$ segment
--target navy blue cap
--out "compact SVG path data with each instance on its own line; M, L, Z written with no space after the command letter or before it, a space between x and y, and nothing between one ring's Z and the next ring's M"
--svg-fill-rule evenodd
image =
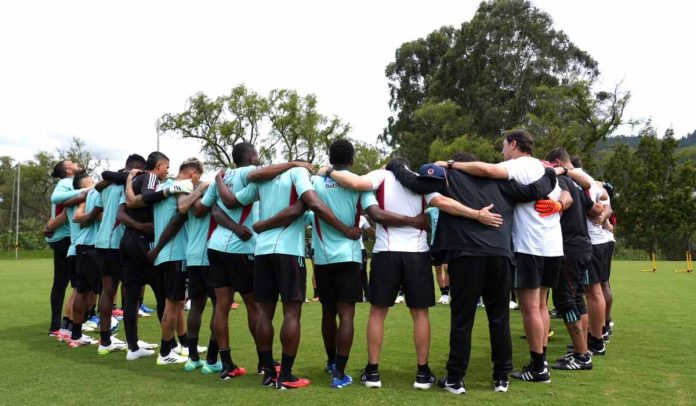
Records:
M420 167L419 172L419 177L426 178L430 178L440 180L446 179L446 172L444 168L438 165L434 164L425 164Z

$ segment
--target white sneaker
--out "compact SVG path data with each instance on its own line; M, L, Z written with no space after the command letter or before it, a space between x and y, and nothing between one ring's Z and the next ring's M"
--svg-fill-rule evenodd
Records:
M128 350L126 359L129 361L135 360L141 358L151 356L155 353L154 352L153 350L146 349L141 347L136 351L134 351Z
M185 311L189 311L191 308L191 300L187 300L185 303L184 309Z
M138 316L141 317L148 317L152 316L150 314L145 312L141 309L139 309L138 312Z
M97 355L107 355L112 352L125 350L128 347L123 344L119 344L115 343L112 340L112 343L108 346L99 345L97 353L99 354Z
M100 342L99 341L87 335L85 335L83 334L79 339L79 340L82 345L92 345L97 344Z
M397 304L399 304L404 303L405 299L403 295L398 295L394 303Z
M438 303L446 305L450 303L450 296L446 294L444 295L442 295L438 301Z
M188 357L189 353L188 354L188 349L187 347L183 347L180 343L176 345L178 346L172 348L171 351L179 355Z
M144 348L150 350L152 350L158 348L158 344L150 343L145 342L139 339L137 343L140 348Z
M509 303L509 309L518 309L519 307L519 306L516 302L511 300Z
M123 341L119 339L114 335L112 335L111 338L111 342L118 345L125 345L127 344Z
M165 356L159 355L156 362L157 365L167 365L172 364L185 363L188 358L177 354L171 350L169 354Z

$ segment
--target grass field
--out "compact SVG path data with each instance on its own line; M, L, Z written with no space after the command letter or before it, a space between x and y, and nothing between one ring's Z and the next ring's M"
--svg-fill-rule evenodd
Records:
M313 385L304 389L280 392L260 387L260 377L252 374L223 383L213 376L185 372L178 366L155 366L155 357L126 363L124 352L98 358L95 346L71 350L46 335L49 316L48 296L52 274L51 261L46 259L31 259L22 261L0 260L0 335L4 356L0 377L0 404L160 404L206 403L269 404L276 402L300 404L413 404L469 402L531 404L657 404L696 404L696 391L693 346L696 341L696 312L694 308L696 274L678 274L671 271L683 267L683 263L658 263L658 273L639 273L639 269L649 269L648 262L614 262L612 281L616 299L614 311L615 332L605 357L595 357L594 371L570 372L553 372L550 385L512 382L508 394L492 393L490 380L491 368L485 311L479 310L475 328L471 366L465 381L468 394L459 398L436 388L424 392L412 389L415 372L415 359L408 311L403 305L393 308L387 321L384 350L380 365L383 389L367 390L357 383L342 390L331 390L324 368L325 357L320 331L320 304L308 303L303 307L302 340L295 368L296 375L311 379ZM430 364L437 376L443 375L448 348L449 306L438 305L431 310L432 338ZM231 336L233 357L239 365L254 369L257 355L246 327L244 306L231 313ZM356 337L347 372L357 379L366 359L364 334L368 309L367 304L358 304L356 319ZM519 312L514 311L511 318L515 369L521 367L528 359L526 343L518 337L523 334ZM560 356L569 341L560 320L551 320L557 335L549 343L549 358ZM159 343L159 328L155 317L140 320L141 339ZM201 344L208 339L208 331L201 333ZM150 293L145 301L154 308ZM279 357L280 345L276 342L275 353ZM204 320L210 319L207 311Z

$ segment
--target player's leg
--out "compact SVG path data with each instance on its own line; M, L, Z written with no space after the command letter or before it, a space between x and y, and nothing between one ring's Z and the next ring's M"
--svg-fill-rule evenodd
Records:
M497 392L506 392L509 386L508 376L512 371L512 347L509 318L510 262L508 258L502 257L487 257L482 259L482 267L479 271L483 276L482 294L489 323L489 332L493 364L493 389Z
M337 348L336 344L338 325L336 318L338 313L336 298L336 288L334 285L336 269L330 265L314 265L313 276L316 281L316 285L322 293L320 300L322 307L322 315L321 330L325 351L327 356L326 367L328 373L333 375L335 371L336 357Z
M51 317L49 328L49 335L53 335L62 327L66 327L67 323L67 318L64 322L65 325L61 326L61 317L63 304L65 297L65 293L69 280L69 276L67 260L67 254L71 239L67 237L58 241L49 244L53 250L53 281L50 295Z
M611 266L615 242L612 241L607 244L607 250L604 259L604 265L601 280L602 280L601 285L605 301L605 320L604 337L607 341L612 333L611 322L611 311L613 303L613 294L610 283Z
M587 305L589 320L589 330L588 343L590 351L595 355L603 355L605 351L604 341L602 337L605 324L605 315L606 307L601 287L601 274L604 263L605 244L593 245L592 258L590 265L587 270L584 282L584 288Z
M261 255L255 257L253 274L254 296L258 313L255 336L262 365L264 372L264 376L262 380L262 385L266 387L273 386L277 376L277 372L274 363L272 350L274 334L273 320L277 304L279 293L278 285L276 282L276 274L274 270L275 262L272 255Z
M183 305L185 297L185 279L182 280L182 274L184 274L181 261L169 261L156 266L155 270L159 278L158 283L163 287L165 299L164 311L161 322L161 340L159 356L157 359L157 365L165 365L185 362L186 358L181 356L174 351L176 344L175 336L180 316L180 312L183 312Z
M202 314L205 309L207 298L207 290L205 282L204 270L204 266L192 266L187 267L188 279L188 296L191 304L186 321L187 329L187 341L189 349L188 359L184 367L185 371L192 371L204 365L204 361L200 359L200 355L198 350L199 334L202 322Z
M329 302L335 303L338 322L335 338L335 367L332 382L332 387L341 388L353 383L352 377L346 374L345 371L354 339L354 325L355 303L361 301L363 293L360 276L360 264L356 262L348 262L346 263L332 264L333 270L330 275L330 285L333 289L327 287L326 289L320 284L323 297L328 295ZM327 345L327 356L330 349Z

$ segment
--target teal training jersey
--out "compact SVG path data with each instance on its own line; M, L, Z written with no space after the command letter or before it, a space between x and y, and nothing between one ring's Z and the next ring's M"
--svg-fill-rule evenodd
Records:
M121 198L124 194L123 186L112 184L106 188L100 193L95 206L103 208L102 220L97 233L95 247L101 249L119 249L121 239L124 232L124 227L117 218L117 215Z
M97 232L100 226L100 221L95 220L88 226L83 228L78 225L78 231L75 243L75 245L88 245L93 246L95 245ZM85 203L85 213L87 214L94 210L99 194L100 193L93 189L88 192Z
M439 217L439 209L435 207L429 207L426 211L426 215L430 218L431 230L431 235L430 244L432 245L434 242L435 235L438 221Z
M257 221L258 213L253 207L254 202L258 199L258 187L256 183L248 183L247 174L256 169L256 166L246 166L226 171L223 181L243 206L231 209L227 208L224 204L215 183L211 184L202 200L202 204L210 207L215 203L235 222L243 225L252 230L253 223ZM255 253L256 239L255 233L248 241L241 241L235 233L218 224L210 237L208 248L219 252L242 254L251 254Z
M65 201L78 195L79 191L74 190L73 185L73 178L64 178L57 183L51 196L51 219L53 219L62 213L65 208L62 204ZM70 222L65 222L55 230L51 237L46 238L46 241L50 243L58 241L70 236Z
M70 238L71 244L69 247L67 254L68 257L76 255L76 244L77 236L80 230L80 226L78 223L74 222L73 218L78 206L66 207L69 226L70 234Z
M188 241L186 249L186 258L187 266L209 266L208 255L207 257L208 240L210 235L211 221L211 217L210 212L200 218L195 217L194 210L188 211L188 219L185 224L185 228Z
M176 215L178 206L176 196L172 195L153 205L155 236L154 245L157 245L160 237L166 227L174 217ZM158 265L165 262L176 261L184 261L186 258L186 253L187 237L185 227L182 227L173 238L170 239L163 247L155 260L154 265ZM171 186L175 181L169 178L166 182L162 183L157 186L158 191Z
M360 220L360 215L363 210L373 205L378 205L377 200L372 192L359 192L344 188L329 177L314 176L312 180L313 186L321 200L330 208L339 221L347 225L359 226ZM360 241L347 238L344 234L314 215L312 227L312 243L314 251L314 260L316 264L321 265L346 262L354 262L361 263L362 257Z
M259 220L266 220L293 204L307 191L314 190L307 169L298 167L289 170L269 181L263 182L258 184L259 202ZM259 234L256 241L256 255L277 254L284 254L304 257L305 253L304 235L305 223L304 217L301 216L288 226L283 228L275 228Z

